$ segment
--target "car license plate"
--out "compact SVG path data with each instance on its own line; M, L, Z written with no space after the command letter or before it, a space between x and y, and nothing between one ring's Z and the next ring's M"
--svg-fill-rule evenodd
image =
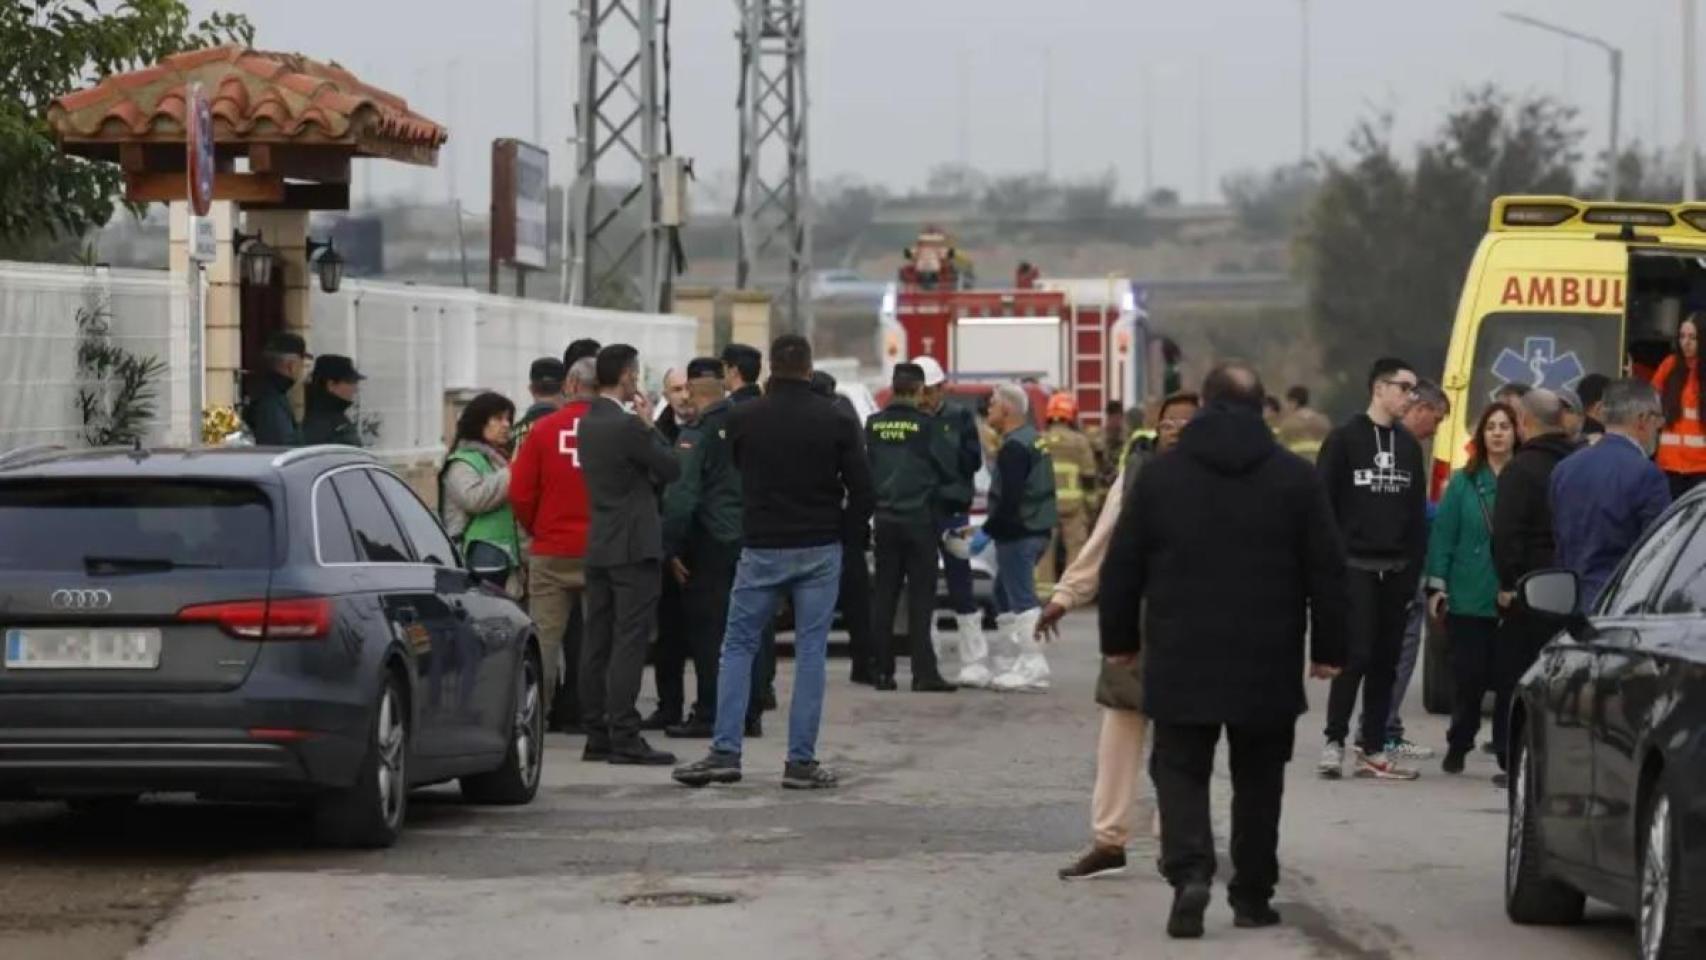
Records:
M149 670L158 668L161 649L161 631L157 629L11 629L6 632L4 666L10 670L41 669L46 670L85 669Z

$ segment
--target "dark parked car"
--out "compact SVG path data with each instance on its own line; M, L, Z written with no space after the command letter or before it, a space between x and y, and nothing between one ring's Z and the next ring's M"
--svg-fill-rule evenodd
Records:
M311 447L292 451L228 448L189 451L110 450L11 454L0 464L0 798L62 798L87 807L126 803L146 792L191 792L210 798L300 801L311 809L321 838L340 845L383 846L396 840L410 788L459 778L464 796L480 803L526 804L537 792L542 763L541 660L530 619L499 587L510 572L507 555L477 546L465 564L431 512L399 477L362 452L348 447Z
M1585 895L1608 902L1636 916L1641 960L1676 960L1706 956L1706 769L1706 528L1706 497L1688 496L1661 519L1629 556L1590 616L1577 615L1577 578L1570 572L1552 571L1531 575L1520 588L1529 608L1556 618L1565 631L1550 643L1519 684L1512 712L1506 899L1508 915L1517 923L1568 923L1581 918Z

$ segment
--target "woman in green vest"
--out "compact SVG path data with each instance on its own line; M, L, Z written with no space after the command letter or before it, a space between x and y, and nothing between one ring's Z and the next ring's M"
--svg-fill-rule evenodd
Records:
M440 512L447 532L465 553L472 542L487 541L504 549L519 567L520 539L509 501L510 470L507 453L515 410L513 403L501 394L489 392L476 396L459 416L450 453L440 474Z
M1431 529L1425 581L1429 612L1437 624L1442 617L1450 641L1455 703L1443 768L1447 774L1459 774L1479 732L1484 694L1489 688L1496 693L1493 739L1502 752L1511 689L1499 682L1497 650L1499 615L1497 604L1498 584L1492 557L1491 538L1498 477L1511 458L1517 445L1517 415L1509 405L1494 402L1483 412L1474 435L1468 464L1450 478Z

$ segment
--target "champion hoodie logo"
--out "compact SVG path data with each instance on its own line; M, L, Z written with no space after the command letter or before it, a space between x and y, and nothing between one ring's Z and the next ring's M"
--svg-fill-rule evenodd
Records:
M1397 468L1396 437L1388 430L1384 443L1379 427L1375 431L1376 449L1372 467L1353 470L1354 486L1368 488L1370 492L1382 494L1402 494L1409 489L1413 481L1412 473Z

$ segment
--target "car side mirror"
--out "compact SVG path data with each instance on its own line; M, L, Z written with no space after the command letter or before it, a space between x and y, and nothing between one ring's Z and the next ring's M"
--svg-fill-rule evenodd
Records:
M465 567L477 582L501 589L507 583L514 566L509 553L501 547L488 541L475 540L469 543L466 549Z
M1574 640L1581 642L1591 642L1596 634L1595 628L1586 616L1578 610L1580 587L1578 575L1569 570L1544 570L1527 575L1519 582L1517 591L1520 602L1527 610Z
M1579 594L1579 582L1576 573L1566 570L1544 570L1527 575L1519 582L1517 592L1524 606L1529 610L1544 617L1561 621L1567 620L1576 613Z

